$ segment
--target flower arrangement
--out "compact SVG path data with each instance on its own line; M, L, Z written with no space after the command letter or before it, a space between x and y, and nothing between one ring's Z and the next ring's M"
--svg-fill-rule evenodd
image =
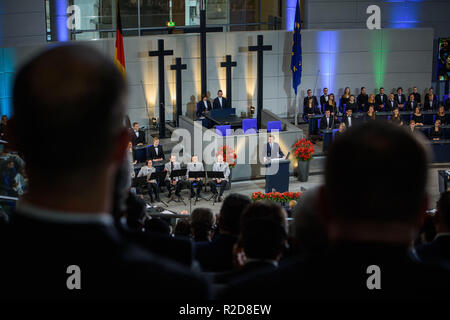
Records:
M293 150L295 158L299 161L308 161L312 159L312 155L314 154L314 147L313 143L305 138L298 140L293 146L294 150Z
M293 200L297 201L300 196L301 196L301 192L283 192L285 193L275 192L266 193L260 192L253 192L252 195L252 200L255 201L264 200L268 200L276 202L283 204L287 204Z
M235 152L230 146L226 145L223 145L216 153L216 158L218 155L222 155L223 157L224 162L228 163L230 169L234 168L236 165L237 154Z

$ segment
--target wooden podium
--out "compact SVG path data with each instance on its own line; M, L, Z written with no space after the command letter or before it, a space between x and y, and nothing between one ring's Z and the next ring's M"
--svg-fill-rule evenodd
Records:
M265 177L266 181L265 192L268 193L274 191L282 193L289 190L289 166L290 162L288 159L278 158L274 158L269 162L265 164L266 169L266 173Z

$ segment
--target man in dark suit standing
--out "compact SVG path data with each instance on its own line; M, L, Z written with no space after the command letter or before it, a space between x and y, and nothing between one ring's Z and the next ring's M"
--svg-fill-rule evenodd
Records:
M324 109L326 104L327 104L328 100L328 88L324 87L326 88L323 88L323 95L321 96L320 97L321 112L324 113Z
M26 159L26 168L30 183L28 191L17 203L17 212L11 216L11 222L0 231L1 248L0 281L0 294L1 298L68 299L184 299L188 296L193 299L205 299L208 294L208 287L202 279L177 264L146 252L124 240L113 224L112 210L114 181L119 168L124 161L130 132L124 125L126 83L122 75L114 65L99 52L90 47L81 45L62 45L45 51L23 66L16 75L13 93L13 118L11 128L15 139L13 143ZM65 157L63 162L47 161L58 157L63 152ZM46 145L46 156L42 158L41 145ZM61 131L69 133L61 136L53 134Z
M353 126L354 124L354 119L352 115L353 112L352 109L347 109L345 114L343 116L342 120L345 124L347 129Z
M264 153L263 153L265 161L276 158L284 158L285 156L280 147L278 143L274 141L273 136L269 134L268 138L268 142L266 144L264 148Z
M228 101L224 96L223 98L223 94L222 90L218 90L217 97L214 99L213 104L213 109L220 109L229 108Z
M313 105L314 109L317 108L318 104L318 102L316 96L313 96L311 88L307 90L307 95L304 99L303 108L304 106L304 108L308 106L308 100L312 99L313 101Z
M165 159L165 157L162 145L159 144L159 139L158 137L154 137L153 141L153 145L148 148L148 159L155 161L161 161Z
M331 116L331 114L330 110L326 110L325 113L325 115L321 118L320 125L320 129L324 130L327 129L334 129L335 127L335 120L333 116Z
M197 117L198 119L204 117L206 113L207 114L212 110L211 103L208 98L206 94L204 94L201 101L199 103L198 101Z
M385 104L387 103L388 99L387 95L384 93L384 89L382 86L379 90L379 94L376 95L375 98L376 107L377 111L384 111L385 109Z
M368 96L366 92L366 88L361 86L360 93L357 97L357 100L358 108L360 112L367 112L368 106Z
M368 299L372 300L387 299L418 299L449 298L450 272L437 267L416 263L407 252L413 236L417 232L419 215L428 208L426 190L428 166L428 155L422 141L402 128L379 121L371 121L363 125L350 128L330 145L325 167L325 182L318 192L317 213L321 218L330 243L329 247L323 254L285 262L278 270L247 278L229 287L225 297L236 300L245 299L275 299L279 300L294 299L301 301L305 299ZM395 175L388 173L379 163L389 163L391 172L414 172L414 175L404 175L401 180ZM348 196L348 190L352 190L352 201L341 201ZM364 171L364 179L360 178Z
M389 98L386 105L385 106L385 111L392 111L397 108L398 108L398 104L393 93L390 93Z
M421 104L421 96L419 92L418 94L418 88L414 86L413 89L414 99L420 106Z
M146 144L145 133L143 130L139 129L139 124L138 122L134 122L133 125L133 127L131 131L131 137L132 145L135 146L139 146L144 145Z
M400 111L404 110L404 105L406 102L406 98L404 94L403 95L403 90L400 86L397 90L397 94L395 94L394 98L397 103L398 107Z
M441 195L437 205L437 211L434 219L437 233L436 236L432 242L420 245L413 250L414 254L421 262L440 265L448 268L450 265L450 191L444 191Z
M418 105L418 104L415 100L415 95L412 93L411 93L405 107L405 110L410 111L415 111L415 109Z

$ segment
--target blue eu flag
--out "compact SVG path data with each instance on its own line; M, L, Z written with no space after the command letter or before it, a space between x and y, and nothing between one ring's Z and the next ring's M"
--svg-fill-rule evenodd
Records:
M297 86L301 83L302 65L302 59L301 36L301 22L299 2L298 0L297 2L295 14L294 30L292 51L291 64L291 69L293 73L293 88L297 96Z

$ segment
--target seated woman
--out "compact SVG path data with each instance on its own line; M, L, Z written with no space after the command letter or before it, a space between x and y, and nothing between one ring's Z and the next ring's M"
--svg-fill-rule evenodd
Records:
M375 111L379 111L377 110L376 109L375 96L374 94L370 94L368 100L367 108L369 109L372 106L374 110Z
M358 110L358 106L356 102L355 97L352 95L350 95L348 102L347 101L345 110L351 109L353 113L357 112Z
M402 126L403 124L403 122L399 112L399 109L397 108L395 108L393 112L393 114L390 120L391 123L395 125Z
M430 129L430 131L429 135L430 139L437 141L437 140L441 140L443 137L443 129L441 128L441 124L440 120L436 120L433 128Z
M340 112L343 113L344 111L344 104L347 105L349 101L351 94L349 86L344 89L344 93L341 97L339 107L340 105Z
M336 113L337 115L337 108L334 94L332 93L331 93L328 98L328 100L326 104L325 105L325 111L328 109L333 117Z
M443 105L440 106L435 118L436 120L440 120L441 121L441 125L445 125L447 120L446 119L446 115L445 110Z
M421 112L420 107L416 106L415 109L414 113L412 117L413 122L414 121L416 126L423 126L424 122L424 117L422 113Z
M365 119L366 121L371 120L376 120L376 114L375 116L374 106L370 105L367 113Z

